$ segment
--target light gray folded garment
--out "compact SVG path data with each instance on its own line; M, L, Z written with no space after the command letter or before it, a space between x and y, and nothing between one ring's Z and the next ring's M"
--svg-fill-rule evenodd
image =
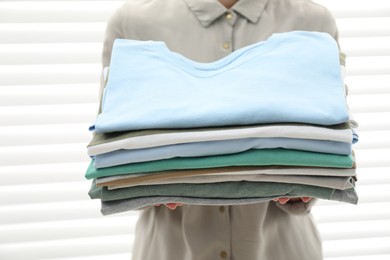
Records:
M219 176L223 175L234 176L231 178L236 178L235 175L241 176L242 175L246 175L250 177L249 175L281 175L287 178L291 175L296 176L311 176L309 177L318 176L343 177L351 177L356 176L356 168L345 169L316 167L291 167L269 166L256 166L252 167L244 166L242 167L221 167L202 169L166 171L151 173L130 174L124 175L119 175L96 178L96 186L108 186L129 184L138 183L145 183L151 181L165 180L166 179L173 180L174 178L178 178L196 176Z
M102 154L94 155L94 168L102 168L131 163L168 159L178 157L196 157L217 155L238 153L253 149L281 148L326 153L345 155L350 155L352 151L352 143L331 141L329 140L320 140L296 138L277 138L244 138L240 139L198 142L170 145L139 149L122 149Z
M111 152L122 149L138 149L177 144L211 141L240 139L245 138L271 138L275 137L294 138L301 138L319 140L326 140L340 142L353 143L357 142L357 135L354 135L349 124L325 127L300 124L268 124L264 125L244 126L231 127L188 129L162 130L156 130L120 132L109 134L94 134L93 138L87 148L89 156Z
M176 197L156 196L154 197L143 197L110 201L101 201L101 211L103 215L108 215L133 210L139 209L143 207L157 205L155 204L174 203L181 203L191 205L206 205L210 206L227 205L238 205L259 203L269 201L279 196L265 197L251 198L229 199L204 198L192 197ZM357 204L357 195L355 189L349 189L343 191L339 190L335 190L332 196L331 200Z
M184 183L211 183L233 181L269 182L290 183L304 184L308 185L331 188L342 190L354 187L354 177L340 177L318 176L281 175L259 174L251 174L247 175L243 174L238 175L224 174L211 175L202 175L187 177L170 178L144 181L138 181L131 182L131 179L127 179L121 184L119 183L115 185L109 185L107 189L112 190L122 188L131 187L139 185L157 185L161 184Z

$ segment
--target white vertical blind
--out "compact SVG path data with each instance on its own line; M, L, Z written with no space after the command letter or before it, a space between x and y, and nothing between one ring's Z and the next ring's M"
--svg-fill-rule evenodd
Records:
M357 191L361 198L358 206L347 205L322 201L312 210L324 241L324 253L328 260L370 259L390 259L390 180L389 176L390 168L390 45L390 1L342 0L316 0L321 4L327 6L335 15L340 31L340 45L347 55L347 75L346 79L349 90L349 96L348 100L351 110L360 124L359 132L360 140L356 148L356 153L358 164L358 176Z
M100 69L100 55L106 20L123 1L66 0L26 1L1 0L0 5L0 246L0 259L98 259L130 259L137 211L103 217L100 213L100 203L89 199L87 193L90 183L84 179L84 172L89 161L85 148L91 136L86 129L95 116L98 104L98 84ZM358 167L360 204L356 206L323 201L312 210L324 241L324 252L326 260L390 260L390 43L390 0L316 0L321 4L327 6L335 16L340 30L340 45L347 54L347 83L349 87L349 102L351 110L360 124L359 132L360 141L356 148Z

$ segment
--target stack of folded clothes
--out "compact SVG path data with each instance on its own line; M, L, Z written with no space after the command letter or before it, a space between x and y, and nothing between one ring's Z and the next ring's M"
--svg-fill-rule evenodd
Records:
M352 151L352 144L357 142L357 136L352 127L345 96L342 68L337 42L327 33L296 31L272 35L268 40L242 48L219 60L211 63L198 63L173 52L162 42L117 39L114 44L108 76L101 103L100 113L90 129L94 135L88 146L88 153L92 159L86 173L86 179L94 179L89 194L92 199L102 199L102 214L111 214L162 203L175 202L196 205L229 205L254 203L267 201L280 197L311 197L357 204L358 199L354 186L356 175L355 160Z

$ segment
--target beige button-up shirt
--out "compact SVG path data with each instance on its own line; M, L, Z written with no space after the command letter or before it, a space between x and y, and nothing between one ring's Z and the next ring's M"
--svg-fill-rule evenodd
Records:
M133 251L133 260L254 260L311 260L322 259L321 241L308 209L312 203L306 204L302 202L283 205L273 202L250 205L232 206L226 207L185 205L172 211L163 206L144 209L137 224L135 241ZM327 32L337 39L337 29L334 19L325 8L308 0L240 0L228 10L216 0L130 0L115 13L108 23L103 53L103 66L108 67L114 38L164 41L170 49L198 62L211 62L221 58L240 48L267 39L272 33L299 30Z

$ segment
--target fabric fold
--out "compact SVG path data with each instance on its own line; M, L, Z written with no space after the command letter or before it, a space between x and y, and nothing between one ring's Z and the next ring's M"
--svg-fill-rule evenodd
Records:
M356 204L358 199L356 196L347 196L343 194L351 191L351 189L341 190L335 194L335 189L299 184L276 183L268 182L251 182L242 181L238 182L229 182L205 184L171 184L147 186L138 186L113 190L109 190L105 187L98 187L93 181L89 194L92 199L100 199L103 201L111 201L134 198L144 197L167 196L175 196L213 198L220 199L222 198L231 199L261 197L310 197L331 200L333 199L354 204Z
M245 138L247 139L226 140L191 143L156 147L150 148L131 150L119 150L94 156L94 168L101 168L131 163L151 161L181 157L196 157L217 155L228 154L232 154L246 151L252 149L263 149L280 148L297 150L344 155L350 155L352 151L352 143L348 143L331 141L293 138Z
M159 179L155 178L150 178L149 180L137 181L131 179L127 179L113 183L96 183L97 186L107 186L108 190L138 186L139 185L159 185L170 184L189 183L193 184L210 183L216 183L232 181L268 182L288 183L309 185L343 190L354 187L354 177L344 177L304 175L289 175L253 174L248 174L250 175L242 174L237 175L227 174L220 174L218 175L197 175L189 177L179 177Z
M194 197L174 197L156 196L154 197L143 197L130 199L126 199L111 201L101 201L101 211L103 215L107 215L125 212L127 211L134 210L149 206L153 206L157 204L172 203L180 203L190 205L206 205L210 206L233 205L242 205L259 203L269 201L277 197L266 197L250 198L228 199L214 199ZM346 191L335 190L333 195L332 200L343 202L344 198L348 197L348 201L353 201L354 203L357 199L357 195L355 189L350 189Z
M116 39L113 46L107 83L102 102L102 111L90 129L99 133L145 129L188 128L219 126L260 124L290 122L324 125L340 124L349 120L342 75L340 69L338 44L329 34L320 32L291 31L293 32L275 33L266 40L242 48L216 61L209 63L201 63L195 62L169 50L164 42ZM143 66L138 65L142 61Z
M351 168L353 165L353 156L318 153L284 149L260 149L258 150L251 150L237 154L187 158L177 158L154 161L129 164L97 169L93 167L93 161L92 159L85 175L87 179L109 176L136 173L143 173L160 171L209 168L231 166L255 166L278 165L324 167L339 168Z
M247 126L216 127L185 129L162 129L148 130L130 131L110 133L94 133L92 138L87 147L88 153L91 156L110 152L122 149L138 149L169 145L210 141L231 140L247 138L294 138L331 141L349 143L357 143L358 137L350 127L349 123L328 126L319 126L304 124L271 124Z

